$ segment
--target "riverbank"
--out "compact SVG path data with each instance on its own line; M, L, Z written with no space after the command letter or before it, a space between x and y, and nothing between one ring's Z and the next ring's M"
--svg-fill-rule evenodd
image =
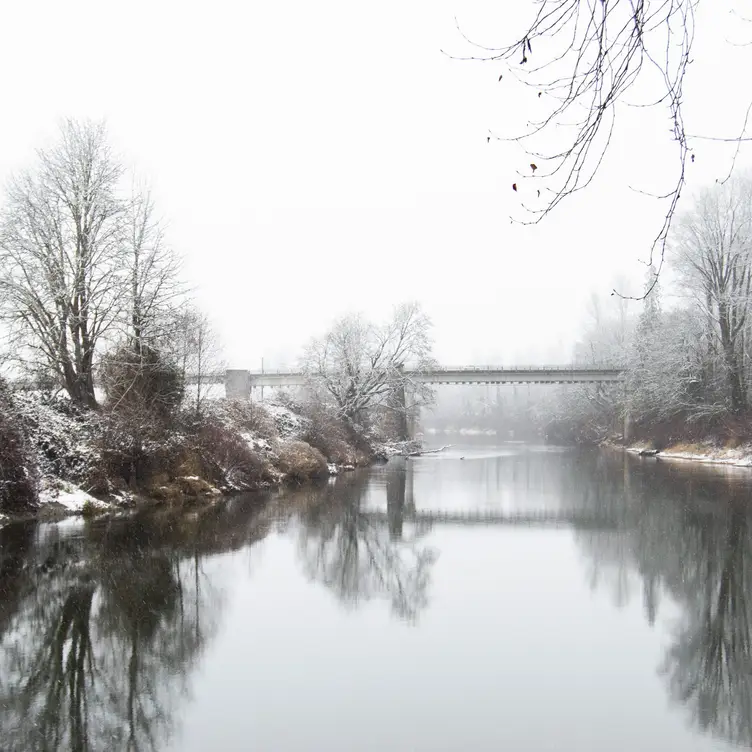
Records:
M417 449L416 443L392 442L374 432L358 434L325 410L276 401L263 404L222 399L207 400L198 416L194 411L176 415L169 423L136 422L106 410L81 410L66 398L37 392L18 392L10 395L20 459L15 463L28 494L23 503L0 506L0 524L11 519L56 518L73 514L94 515L113 510L149 505L183 505L210 504L223 497L247 491L261 491L285 485L298 485L344 472ZM0 471L0 482L8 482Z
M605 441L602 446L618 449L633 454L658 458L664 460L670 460L740 467L752 467L752 444L745 443L735 447L728 447L720 446L711 440L700 442L671 444L661 450L657 450L648 442L640 442L626 446Z

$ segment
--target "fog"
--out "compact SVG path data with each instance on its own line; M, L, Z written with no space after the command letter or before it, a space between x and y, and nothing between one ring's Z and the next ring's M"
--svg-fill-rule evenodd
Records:
M126 160L154 185L158 207L169 223L169 240L185 258L185 273L220 334L228 364L237 367L279 366L294 362L305 341L326 329L334 317L355 309L377 318L403 300L419 300L434 322L435 358L453 364L568 363L592 291L607 297L614 286L627 293L638 292L651 244L666 206L634 190L664 192L672 186L675 152L663 114L622 106L610 153L596 181L534 228L510 223L522 200L510 187L529 160L515 145L487 141L488 131L505 132L537 116L534 94L499 79L494 64L459 62L442 53L469 54L454 17L469 36L489 45L507 40L518 19L506 4L449 0L364 5L343 2L247 3L134 2L117 5L71 0L65 3L31 1L5 5L0 26L0 62L4 75L4 117L0 119L0 182L32 159L34 149L53 137L60 117L107 119L112 141ZM726 45L739 40L738 17L700 7L697 25L702 28L686 90L687 132L725 136L739 133L745 112L743 49ZM703 142L687 181L690 192L729 173L734 145ZM736 166L750 162L743 148Z

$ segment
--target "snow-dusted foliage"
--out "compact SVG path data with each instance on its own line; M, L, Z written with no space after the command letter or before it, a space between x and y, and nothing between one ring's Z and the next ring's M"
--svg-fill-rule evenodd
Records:
M58 478L90 488L95 485L102 472L102 456L98 446L98 438L101 433L99 415L80 407L66 397L46 395L38 392L16 392L12 398L18 415L18 419L33 455L33 461L41 477Z
M612 297L611 304L591 305L591 321L575 355L580 363L626 365L627 375L625 389L592 386L563 390L551 424L579 426L591 440L621 433L624 417L629 416L635 435L652 438L661 444L710 436L736 441L749 438L752 368L752 176L747 175L702 191L689 211L677 221L672 237L668 271L674 275L670 298L661 290L655 269L649 268L645 285L646 297L625 314L625 300Z
M415 372L434 367L430 334L431 322L417 303L409 303L397 307L391 320L379 326L358 314L345 316L337 321L326 335L311 342L305 352L303 364L310 390L318 400L336 409L341 417L353 424L367 422L368 413L378 407L386 407L404 414L415 411L417 407L431 402L433 392L426 385L412 381L405 369ZM411 404L406 404L405 391L411 394Z
M0 495L0 511L17 512L37 503L52 504L61 511L93 513L109 504L131 504L136 497L174 503L186 498L213 497L221 491L230 493L269 487L285 481L298 482L330 475L338 469L367 463L377 452L372 448L365 452L347 442L343 426L334 415L299 415L291 405L224 400L208 400L200 417L193 408L174 414L169 421L155 414L149 423L134 420L134 412L105 409L94 411L79 406L66 396L27 391L4 395L0 391L0 432L6 428L3 419L9 414L19 440L15 446L8 441L1 446L7 454L13 446L24 450L26 460L7 464L0 455L0 490L9 490L17 477L28 482L29 493L26 498L20 493Z

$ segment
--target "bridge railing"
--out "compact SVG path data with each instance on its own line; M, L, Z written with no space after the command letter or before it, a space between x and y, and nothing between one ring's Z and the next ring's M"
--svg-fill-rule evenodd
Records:
M426 370L430 372L484 372L488 371L501 372L569 372L573 371L584 372L621 371L625 369L624 365L608 364L588 364L586 365L537 365L507 366L489 365L467 366L455 366L441 365Z
M263 370L251 370L248 372L252 375L279 375L283 376L290 375L299 375L302 373L301 369L293 369L289 368L281 369L270 369L266 368Z
M491 371L498 372L567 372L574 371L583 372L624 371L626 366L618 364L605 364L569 365L531 365L515 366L481 365L463 366L441 365L424 370L429 373L464 372L470 373ZM266 368L262 370L249 370L250 375L278 375L283 376L300 375L301 371L293 368L275 369Z

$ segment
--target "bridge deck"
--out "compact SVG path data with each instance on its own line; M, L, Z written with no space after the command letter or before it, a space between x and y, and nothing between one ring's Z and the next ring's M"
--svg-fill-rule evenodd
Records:
M604 366L539 366L517 367L478 366L458 367L443 367L422 371L405 371L408 378L418 383L441 385L452 384L553 384L576 383L606 383L620 382L623 377L623 368ZM298 387L305 385L305 378L302 372L294 370L259 371L241 370L230 370L225 377L225 383L231 379L249 389L253 387Z

